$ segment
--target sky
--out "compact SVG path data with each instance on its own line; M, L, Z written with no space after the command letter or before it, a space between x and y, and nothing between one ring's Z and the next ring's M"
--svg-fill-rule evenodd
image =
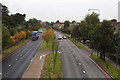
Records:
M118 3L120 0L0 0L0 4L1 3L6 6L7 6L10 12L10 14L20 13L22 14L26 14L26 20L29 20L31 18L35 18L39 20L46 21L50 21L48 22L54 21L55 23L58 19L60 22L64 22L66 20L72 21L74 20L78 22L81 22L79 21L84 20L85 16L89 13L89 14L93 12L93 10L89 11L87 10L90 9L99 9L100 11L100 15L99 17L101 22L104 19L110 20L113 19L118 19ZM99 13L98 10L95 10L96 13Z

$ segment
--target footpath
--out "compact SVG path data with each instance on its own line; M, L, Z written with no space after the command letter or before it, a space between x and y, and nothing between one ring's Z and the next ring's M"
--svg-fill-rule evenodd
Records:
M31 59L31 62L25 72L22 77L23 80L26 78L35 78L39 80L39 78L40 78L43 67L46 56L48 53L48 51L38 51L33 59L32 61Z
M106 61L110 63L116 67L116 62L113 61L106 57L105 56ZM81 44L78 40L77 42L84 46L89 50L93 50L91 49L86 45L82 43ZM120 69L120 65L117 64L117 68Z

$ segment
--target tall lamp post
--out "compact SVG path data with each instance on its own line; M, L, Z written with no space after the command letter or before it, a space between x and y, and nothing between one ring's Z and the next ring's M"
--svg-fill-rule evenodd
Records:
M100 17L100 10L99 9L88 9L88 11L92 11L91 10L94 12L97 10L99 15L99 19Z

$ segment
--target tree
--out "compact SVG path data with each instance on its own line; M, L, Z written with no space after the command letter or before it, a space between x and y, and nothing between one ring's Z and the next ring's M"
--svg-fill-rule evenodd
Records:
M59 23L59 20L57 20L56 23Z
M41 26L40 21L41 23L41 21L34 18L33 19L29 19L25 24L27 27L27 29L32 30L38 30Z
M81 34L81 36L83 40L87 40L88 38L90 41L93 35L92 34L95 29L95 27L99 25L100 23L98 16L99 15L93 12L91 15L89 13L85 18L85 20L81 21L79 29L79 31Z
M28 36L26 37L30 37L32 32L33 31L28 30L26 35Z
M25 16L27 15L23 14L17 13L15 14L11 14L10 16L10 20L12 20L8 23L10 23L10 26L14 28L15 27L23 24L25 20Z
M18 32L18 28L16 27L14 28L9 28L9 33L10 31L11 36L15 36L13 35Z
M47 30L42 36L42 37L45 41L47 43L47 47L48 47L48 43L51 37L51 35Z
M100 23L98 16L99 16L99 15L93 12L91 15L89 13L85 18L85 22L86 22L88 26L95 27L96 27L96 25Z
M14 45L16 41L15 42L14 36L10 36L10 45Z
M68 21L64 21L64 30L66 34L68 32L68 28L70 24L70 22Z
M9 18L10 18L8 14L9 12L8 7L7 7L4 5L2 5L2 23L8 27L9 25Z
M10 43L10 34L8 29L3 23L2 28L2 46L3 48L8 47L8 46Z
M74 39L78 39L81 35L81 33L79 31L79 25L76 25L74 29L72 31L72 36Z
M112 53L113 49L112 51L113 47L112 37L113 35L113 29L111 23L111 21L104 20L101 25L97 26L96 29L95 28L92 34L91 43L90 45L92 45L92 47L100 52L100 58L104 60L105 60L105 53Z
M18 42L20 40L21 36L18 32L14 34L15 41Z

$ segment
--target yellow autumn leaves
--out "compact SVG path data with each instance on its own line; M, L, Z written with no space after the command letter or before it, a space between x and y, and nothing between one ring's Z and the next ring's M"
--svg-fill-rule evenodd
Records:
M52 28L49 28L42 36L43 39L47 44L48 47L48 43L53 33L54 32Z
M20 41L21 40L26 38L26 32L25 31L21 31L16 33L15 32L14 36L10 36L12 46L13 45L15 44L15 43Z

